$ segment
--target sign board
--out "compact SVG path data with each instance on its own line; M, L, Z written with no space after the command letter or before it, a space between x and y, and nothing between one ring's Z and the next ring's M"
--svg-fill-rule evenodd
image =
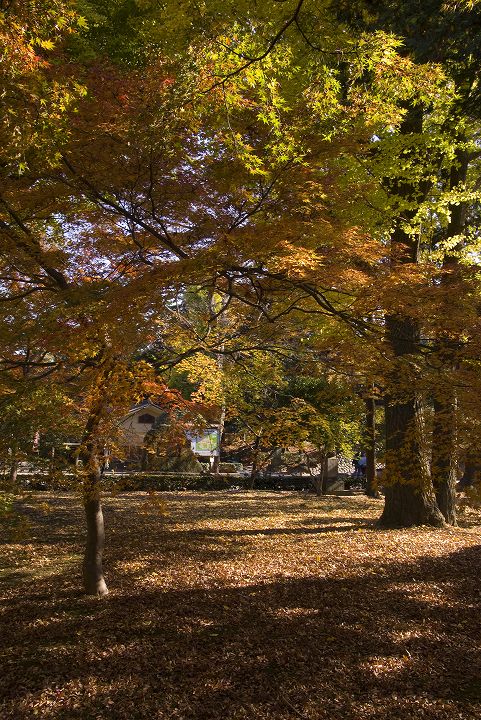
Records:
M191 448L195 455L206 457L213 457L219 455L219 433L218 428L207 428L206 430L197 435L187 434L191 444Z

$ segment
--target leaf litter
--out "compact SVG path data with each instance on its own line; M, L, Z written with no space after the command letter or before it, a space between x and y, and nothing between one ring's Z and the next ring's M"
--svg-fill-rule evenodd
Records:
M1 695L0 716L6 719L43 718L197 720L371 718L378 720L404 718L477 719L481 712L481 549L479 538L481 515L476 510L466 513L459 528L379 531L373 527L382 503L360 496L319 498L305 493L243 492L206 492L198 493L121 494L103 499L107 537L104 567L111 594L101 600L81 595L80 563L83 540L83 514L75 495L31 494L17 504L29 527L24 537L10 537L7 527L2 530Z

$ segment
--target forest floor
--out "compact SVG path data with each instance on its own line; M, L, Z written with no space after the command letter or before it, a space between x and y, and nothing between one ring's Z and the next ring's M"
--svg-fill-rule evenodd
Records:
M198 493L126 494L105 498L106 547L104 567L111 594L100 600L81 595L80 568L84 521L77 496L70 494L31 493L17 502L21 520L5 523L1 532L0 715L3 720L58 719L240 720L403 719L478 719L481 715L481 513L467 510L458 528L379 531L372 526L383 504L361 496L318 498L304 493L244 492L204 492Z

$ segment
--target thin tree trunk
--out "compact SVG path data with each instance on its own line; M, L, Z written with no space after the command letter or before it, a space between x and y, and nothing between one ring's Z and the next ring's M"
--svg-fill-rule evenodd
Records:
M252 490L254 489L255 481L258 467L258 463L260 442L260 438L256 437L254 444L253 462L252 467L250 479L250 484L249 489Z
M477 457L475 452L471 447L466 453L463 476L460 481L462 488L471 487L477 481L479 474L479 457Z
M51 448L50 454L50 458L48 468L48 478L51 483L55 478L55 448L53 445Z
M85 591L90 595L103 596L109 592L103 574L102 559L105 535L102 509L100 501L100 498L93 498L84 502L87 525L87 539L83 563L83 578Z
M12 486L16 484L17 480L18 470L18 462L17 458L14 457L11 461L9 471L9 482Z
M108 589L104 578L102 560L105 537L103 516L100 495L93 492L90 496L84 496L84 506L86 518L87 530L87 537L82 568L83 572L83 578L85 591L90 595L102 596L108 593ZM94 484L97 485L96 479Z
M219 467L221 460L221 451L224 432L226 411L226 406L224 402L222 404L219 420L218 429L219 444L218 451L218 455L214 456L212 467L212 471L215 475L219 473ZM220 365L220 366L222 370L222 365Z
M222 328L226 322L226 318L218 305L222 305L223 294L213 286L209 305L210 313L210 322L211 328L218 326ZM224 432L226 412L226 407L225 398L223 398L220 412L218 428L219 445L218 450L218 455L214 456L212 466L212 472L217 475L219 474L219 468L221 461L221 450ZM216 362L220 371L223 372L224 368L225 357L223 353L224 347L224 342L220 348L222 352L216 355Z
M325 495L327 491L327 455L323 454L321 461L321 470L319 486L319 490L320 490L317 494L320 496Z
M376 435L375 410L375 399L373 395L365 397L366 415L365 433L366 439L366 488L365 493L368 497L379 498L379 493L377 489L376 464L376 449L375 445Z
M82 458L84 462L86 472L83 487L83 502L86 519L87 535L82 568L83 574L84 588L87 594L91 595L102 596L109 592L104 578L102 561L105 537L103 515L100 497L101 493L101 471L95 443L91 440L86 443Z
M307 453L305 453L307 467L315 493L319 497L327 493L327 480L326 476L327 474L325 466L327 462L326 456L321 453L320 472L313 475L309 465L309 461Z
M83 501L86 520L87 536L82 568L85 593L90 595L103 596L107 594L108 590L103 573L103 553L105 537L103 515L101 503L101 480L102 476L99 455L103 451L104 443L100 443L99 432L101 421L105 411L105 398L110 376L115 364L113 358L105 361L104 368L99 374L95 396L96 398L90 410L80 448L79 456L83 463Z
M148 451L146 447L143 447L140 452L140 469L142 472L148 470L149 460L149 455Z

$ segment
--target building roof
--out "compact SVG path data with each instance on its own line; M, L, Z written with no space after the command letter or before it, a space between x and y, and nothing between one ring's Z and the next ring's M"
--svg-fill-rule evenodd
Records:
M128 417L128 416L137 412L140 410L151 408L160 412L166 412L165 409L147 399L134 406L128 411L124 417Z

